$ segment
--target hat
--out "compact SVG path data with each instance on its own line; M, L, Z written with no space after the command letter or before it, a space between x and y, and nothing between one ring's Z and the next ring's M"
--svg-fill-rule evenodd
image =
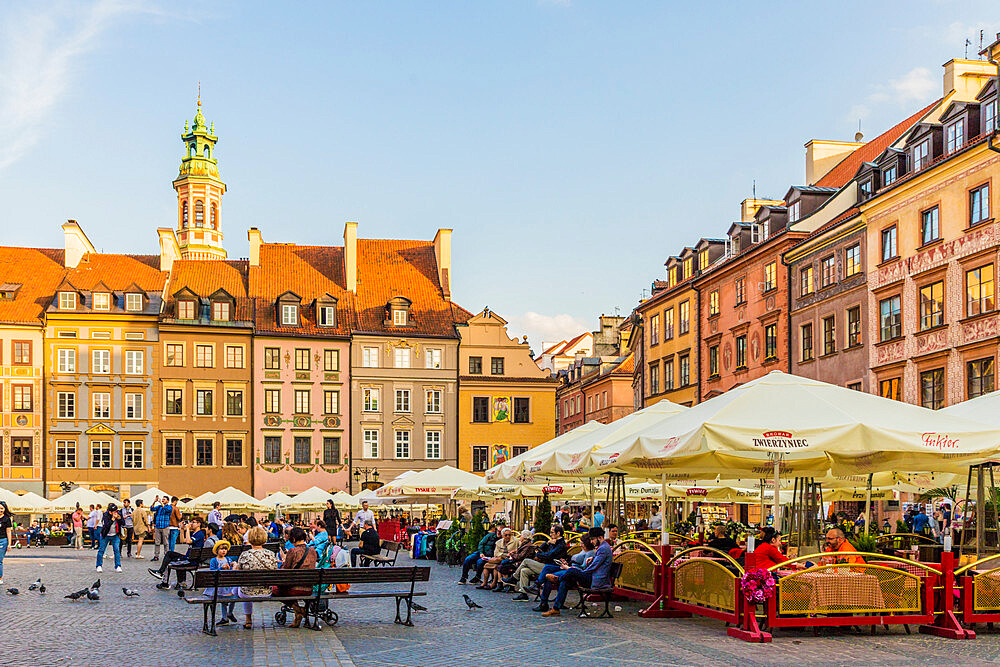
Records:
M213 545L212 549L214 555L217 555L220 547L225 546L227 549L231 547L230 541L222 539L218 541Z
M113 512L117 510L118 508L116 504L114 503L109 503L107 507L107 511L109 512Z

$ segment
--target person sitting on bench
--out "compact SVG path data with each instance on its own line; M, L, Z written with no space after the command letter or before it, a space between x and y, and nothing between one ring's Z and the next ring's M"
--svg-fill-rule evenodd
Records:
M605 533L603 528L592 528L587 534L597 546L594 556L590 563L582 568L572 567L563 564L560 568L567 571L560 577L556 574L547 574L541 593L541 602L534 610L543 612L543 616L559 616L569 590L570 586L580 586L597 589L611 586L610 572L613 561L613 553L610 544L604 540ZM558 583L558 592L552 608L548 609L545 601L554 583Z
M360 537L360 546L352 549L350 553L352 567L357 567L357 559L358 555L376 555L380 553L381 547L379 536L373 525L373 521L365 520L364 525L364 530Z
M180 564L185 564L189 562L187 556L194 549L203 549L206 537L205 533L201 526L201 521L197 518L193 518L190 524L191 529L189 551L185 554L181 554L175 551L167 551L158 570L151 568L147 569L151 575L162 579L161 583L156 585L157 589L164 590L169 588L169 567L171 563ZM177 571L177 582L174 589L180 589L186 578L186 571L181 569Z
M305 531L300 527L296 526L290 530L290 541L293 546L286 553L281 569L315 569L318 559L316 551L305 543L307 538ZM281 586L278 591L278 596L308 595L312 593L312 587ZM290 627L295 628L300 627L302 621L306 616L306 609L305 602L295 600L292 604L295 611L294 620Z

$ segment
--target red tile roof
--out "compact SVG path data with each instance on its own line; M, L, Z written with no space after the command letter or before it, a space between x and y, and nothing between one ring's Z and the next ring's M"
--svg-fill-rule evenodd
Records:
M940 103L939 99L891 128L887 131L858 148L836 165L832 170L817 181L814 185L822 187L842 187L850 181L856 174L862 162L870 162L876 158L930 111Z
M175 260L172 266L168 288L170 294L164 296L167 303L166 313L173 315L173 295L186 288L201 298L208 298L221 288L235 299L236 309L232 320L246 322L253 319L252 304L247 292L248 268L248 260Z
M13 300L0 299L0 323L21 324L40 326L42 313L51 301L55 288L62 282L65 272L62 250L0 246L0 283L20 285Z
M76 268L68 269L65 277L78 290L89 291L102 282L111 291L121 291L134 283L147 292L161 292L169 273L159 270L160 255L138 255L95 253L87 253L80 261Z

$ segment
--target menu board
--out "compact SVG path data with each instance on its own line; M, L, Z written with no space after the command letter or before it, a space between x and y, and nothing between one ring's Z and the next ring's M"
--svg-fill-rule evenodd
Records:
M714 522L727 522L729 519L729 513L725 508L715 505L701 505L699 509L703 520L705 524L710 524Z

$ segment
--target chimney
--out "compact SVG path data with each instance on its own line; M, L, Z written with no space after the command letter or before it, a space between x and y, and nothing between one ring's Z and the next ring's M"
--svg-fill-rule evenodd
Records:
M259 266L260 262L260 247L262 243L262 236L257 227L252 227L248 230L249 250L249 266Z
M954 92L953 101L974 102L978 94L989 78L996 76L996 69L989 61L977 60L953 59L943 65L944 69L943 88L944 97Z
M346 222L344 230L344 262L346 289L351 292L356 292L357 286L357 229L358 223L354 222Z
M175 260L180 259L180 252L178 243L173 229L169 228L158 228L157 231L159 240L160 252L160 271L170 271Z
M451 295L450 290L451 246L452 229L439 229L434 239L434 249L439 281L445 300L450 300Z
M806 152L806 172L805 176L807 185L813 185L829 172L846 157L863 144L863 142L857 142L822 140L814 139L805 144Z
M64 232L64 264L66 268L75 268L79 263L83 256L88 253L96 253L96 250L76 220L69 219L62 227Z

